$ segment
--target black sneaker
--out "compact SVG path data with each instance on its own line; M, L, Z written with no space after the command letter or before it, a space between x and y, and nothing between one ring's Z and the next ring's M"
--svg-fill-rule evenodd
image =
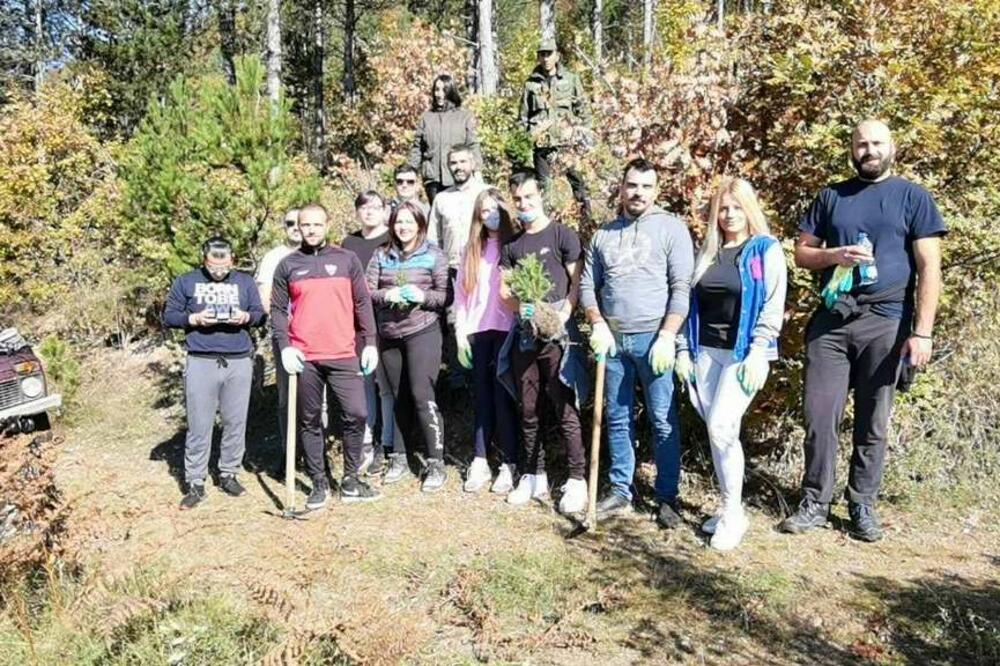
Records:
M803 499L796 513L788 517L779 524L778 529L784 533L799 534L827 525L829 517L829 504L821 503Z
M850 528L850 534L860 540L867 542L875 542L883 538L883 531L878 517L872 505L849 502Z
M617 493L609 492L596 503L596 512L598 519L607 519L619 515L630 513L632 510L631 502Z
M441 490L445 483L447 476L443 460L435 460L428 461L428 462L423 482L420 489L424 492L435 492Z
M358 503L375 501L381 498L381 494L366 483L360 480L355 476L345 476L340 485L340 498L343 503Z
M187 493L182 499L179 506L180 510L187 510L193 508L203 501L206 495L203 483L189 483Z
M389 462L388 467L383 478L383 483L390 484L398 482L412 476L406 454L404 453L393 453L389 455Z
M309 510L316 510L324 507L328 501L329 493L329 488L326 480L314 481L312 491L306 501L305 508Z
M662 527L666 529L674 529L680 525L682 520L676 500L666 502L660 502L656 517L656 522Z
M219 488L227 494L233 497L240 497L246 493L245 489L233 475L221 475L219 482Z

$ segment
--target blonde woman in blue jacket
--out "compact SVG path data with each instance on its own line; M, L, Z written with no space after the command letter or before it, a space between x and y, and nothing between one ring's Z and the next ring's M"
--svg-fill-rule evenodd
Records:
M779 241L771 235L752 185L739 178L724 178L712 198L705 240L697 256L691 291L691 303L685 332L678 336L677 376L688 385L691 401L706 423L717 480L721 491L720 511L701 527L712 536L709 545L722 551L738 547L749 525L742 504L744 456L739 436L743 415L766 380L770 362L777 359L777 345L783 319L787 280L786 261Z

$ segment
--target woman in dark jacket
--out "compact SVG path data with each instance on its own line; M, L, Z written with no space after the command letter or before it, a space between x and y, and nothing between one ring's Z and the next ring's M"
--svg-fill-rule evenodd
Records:
M437 405L434 390L441 359L442 340L439 318L447 299L448 272L447 259L439 248L426 240L427 220L417 204L407 200L394 209L389 221L390 243L376 250L367 268L367 282L371 292L378 328L381 360L397 408L406 401L399 400L401 390L410 390L417 418L427 445L427 465L422 486L422 491L431 492L441 489L446 479L443 457L443 419ZM384 482L389 483L401 480L409 473L404 438L396 438ZM403 376L408 377L409 387L402 386Z
M436 77L432 86L431 94L432 108L421 116L409 157L409 164L416 169L422 178L429 206L438 192L454 184L447 163L447 154L452 146L465 144L473 146L477 168L481 167L482 161L476 130L476 121L471 111L461 107L462 101L450 74L441 74Z

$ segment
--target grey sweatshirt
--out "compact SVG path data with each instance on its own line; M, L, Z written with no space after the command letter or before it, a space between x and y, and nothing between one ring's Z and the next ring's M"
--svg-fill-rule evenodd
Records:
M616 220L602 226L594 235L588 248L581 283L580 300L584 308L598 307L612 330L623 333L653 332L659 329L666 315L674 314L686 317L689 306L689 293L694 261L692 242L686 225L676 216L654 205L635 221L621 214Z

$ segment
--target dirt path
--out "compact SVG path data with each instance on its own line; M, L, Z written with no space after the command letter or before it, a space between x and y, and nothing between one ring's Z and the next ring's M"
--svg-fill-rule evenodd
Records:
M690 663L993 663L1000 658L1000 541L994 513L902 514L885 508L890 537L876 545L861 545L834 528L794 539L773 532L775 517L755 511L744 547L732 554L710 552L695 529L702 506L689 505L687 527L666 535L641 515L608 526L596 537L565 540L571 526L547 506L513 509L489 494L471 497L461 493L457 470L450 468L447 491L427 497L413 484L386 488L382 502L350 507L335 502L306 521L282 521L274 516L283 483L273 475L278 454L273 442L256 437L247 461L260 469L242 475L249 495L233 500L211 487L206 505L190 512L178 512L177 468L183 443L177 406L162 406L164 351L142 355L109 353L91 361L81 404L57 467L57 480L71 506L68 534L87 569L113 581L148 568L258 611L287 630L285 656L294 654L292 643L326 635L355 660L374 663L472 663L489 657L495 663L565 664Z

